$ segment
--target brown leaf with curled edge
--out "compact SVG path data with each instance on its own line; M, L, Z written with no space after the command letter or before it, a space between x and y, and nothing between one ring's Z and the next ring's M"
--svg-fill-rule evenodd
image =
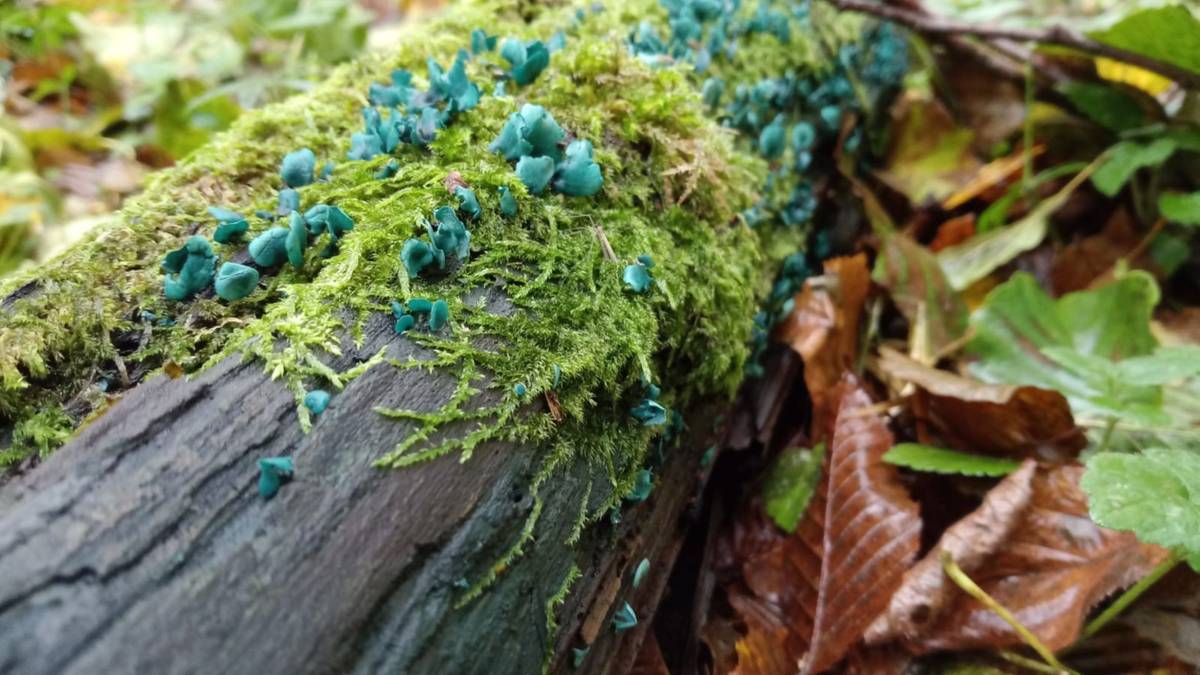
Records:
M738 673L760 675L795 673L802 658L805 672L821 672L835 665L858 643L864 630L885 607L918 552L920 523L917 506L899 483L899 470L881 460L894 441L881 417L863 413L872 401L853 375L847 375L830 395L837 403L833 431L823 476L796 531L790 536L775 526L759 504L751 504L736 521L725 563L740 572L741 580L726 586L726 595L747 632L738 643Z
M1138 542L1133 535L1100 528L1088 516L1086 496L1077 484L1084 468L1075 464L1039 469L1032 482L1033 496L1010 539L971 576L977 584L1008 610L1052 651L1073 644L1090 609L1114 592L1142 578L1170 554L1163 548ZM960 590L925 634L906 643L917 654L943 650L992 649L1015 647L1023 643L1020 637L998 616Z
M870 286L870 277L864 253L853 256L829 259L824 264L824 275L809 279L800 293L795 296L795 309L777 329L776 338L790 345L803 358L805 382L813 400L815 415L826 414L836 401L829 395L837 386L843 373L852 368L857 354L860 318Z
M658 641L653 631L650 631L644 639L634 662L627 675L671 675L664 658Z
M945 445L967 451L1009 457L1030 458L1059 463L1074 459L1087 444L1086 437L1076 425L1068 403L1059 392L1029 386L993 385L924 365L884 346L876 363L879 370L887 377L915 384L920 390L914 400L914 415L933 429Z
M836 664L861 637L869 624L885 609L918 551L921 523L918 508L899 481L899 470L881 459L895 442L884 421L878 415L862 414L873 402L854 375L847 374L838 389L840 396L826 473L821 571L809 653L804 657L802 673L821 673ZM815 513L816 499L804 520Z
M902 637L911 639L920 636L939 615L959 588L945 574L941 560L942 551L948 552L960 567L970 575L984 566L987 560L1008 539L1030 501L1032 494L1031 482L1037 467L1034 461L1026 460L1018 470L1009 475L987 494L982 504L974 511L947 529L938 542L917 564L906 573L900 589L892 596L887 611L874 621L864 636L867 644L884 644Z
M1090 675L1127 675L1131 673L1152 673L1156 675L1174 675L1195 674L1195 669L1182 660L1173 656L1162 646L1142 636L1125 622L1118 620L1107 625L1103 630L1074 647L1063 655L1064 664L1078 672ZM1140 622L1133 617L1129 617L1130 622L1137 622L1140 629Z

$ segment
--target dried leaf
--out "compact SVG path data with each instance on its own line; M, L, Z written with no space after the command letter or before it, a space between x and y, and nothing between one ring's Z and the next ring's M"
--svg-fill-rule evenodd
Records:
M914 405L914 414L932 428L946 445L972 452L1019 458L1029 457L1058 462L1074 459L1086 445L1087 439L1075 423L1067 400L1056 391L1028 386L1024 387L990 384L927 366L885 347L881 348L877 368L886 376L912 383L921 388Z
M807 280L803 289L795 298L795 309L778 329L777 339L790 345L803 358L805 383L813 398L814 410L821 411L833 405L828 395L836 388L843 373L852 368L858 349L859 319L871 284L864 254L849 257L835 258L825 262L825 275Z
M881 460L894 441L882 418L859 412L873 404L869 396L853 376L847 375L839 389L841 395L831 444L826 488L821 571L810 651L804 659L803 673L821 672L836 664L861 637L864 630L886 606L918 551L921 522L917 507L899 482L897 469Z
M968 213L961 216L947 220L940 224L933 240L928 248L935 253L951 246L959 244L973 236L976 232L976 214Z
M1100 528L1088 518L1086 497L1078 486L1083 467L1072 465L1039 470L1032 482L1033 496L1008 541L970 576L1053 651L1073 644L1090 609L1111 594L1143 577L1169 555L1165 548L1139 543L1133 535ZM962 592L955 592L949 604L924 635L906 643L917 654L940 650L991 649L1014 647L1023 643L1006 622Z
M640 649L633 665L628 675L671 675L666 664L659 644L654 632L650 630L643 641Z
M1027 459L1017 471L1011 474L990 491L979 508L947 529L935 547L915 566L905 574L902 586L892 597L886 613L878 617L867 630L865 638L869 644L882 644L900 638L914 639L924 633L930 624L936 620L958 587L945 575L941 559L942 551L949 552L957 564L968 574L973 574L1009 537L1032 496L1031 482L1036 470L1036 463Z
M917 508L899 482L897 469L880 460L893 441L882 419L862 412L872 401L851 375L831 392L838 405L824 475L793 535L784 534L755 502L736 520L725 565L741 572L741 581L726 587L727 597L747 630L738 644L738 673L795 673L802 657L806 672L820 672L839 662L858 641L864 629L882 611L915 556L919 542L920 523Z
M972 152L973 133L968 129L959 126L943 105L936 100L909 93L902 96L894 107L892 141L886 162L886 168L878 172L879 178L897 191L907 196L912 205L920 205L928 201L940 201L955 191L957 187L970 181L982 165Z
M910 341L925 361L933 362L936 355L963 335L967 324L967 309L959 293L951 288L936 256L912 239L899 232L884 236L882 250L873 275L875 281L890 291L893 300L910 325Z
M1064 657L1065 665L1088 675L1127 675L1131 673L1152 673L1156 675L1194 675L1196 671L1186 663L1174 657L1162 646L1141 636L1128 625L1136 621L1140 631L1144 616L1128 617L1129 623L1120 620L1109 624L1104 630L1071 649ZM1192 636L1190 644L1185 645L1194 655L1199 648L1196 641L1200 636Z
M952 211L981 195L990 189L1004 185L1022 171L1027 160L1026 154L1023 149L1018 149L1009 155L992 161L985 165L967 182L942 202L942 208L947 211ZM1034 145L1029 154L1031 158L1036 158L1045 152L1045 145Z

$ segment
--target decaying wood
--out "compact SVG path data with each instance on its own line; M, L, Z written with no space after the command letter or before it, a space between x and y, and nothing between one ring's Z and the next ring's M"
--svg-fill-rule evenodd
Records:
M681 540L680 516L702 481L695 447L669 452L651 498L626 511L622 524L590 527L574 551L565 545L588 482L600 490L608 479L571 467L543 487L544 511L524 555L476 600L456 609L458 579L476 580L514 544L534 503L526 488L542 451L495 442L480 447L466 464L449 457L402 470L378 470L371 463L412 429L372 412L373 405L432 411L444 402L456 384L448 375L379 365L348 384L305 436L296 421L292 395L254 363L228 359L190 381L157 376L134 390L33 471L0 487L0 673L262 673L395 672L538 673L550 643L555 670L568 668L573 648L583 646L578 629L608 578L620 577L618 593L597 610L606 617L581 672L620 672L633 662ZM419 349L395 333L382 315L370 323L361 348L348 343L332 365L343 370L387 347L390 357L405 358ZM297 475L269 502L257 494L257 458L291 454ZM573 563L584 572L557 615L561 628L554 640L548 636L545 601L559 588ZM615 635L606 619L627 600L644 621L633 631ZM652 561L651 575L633 592L629 572L644 557Z

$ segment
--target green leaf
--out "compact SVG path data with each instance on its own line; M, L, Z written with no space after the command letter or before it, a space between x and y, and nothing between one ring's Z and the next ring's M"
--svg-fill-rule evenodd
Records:
M1118 377L1128 384L1137 385L1161 385L1192 377L1200 373L1200 346L1189 345L1174 347L1161 347L1149 355L1130 358L1118 363Z
M1174 153L1178 143L1172 138L1159 138L1145 144L1129 140L1119 142L1109 150L1107 159L1097 168L1092 177L1093 184L1102 193L1110 197L1116 195L1137 170L1145 167L1161 165Z
M1088 495L1090 513L1095 522L1105 527L1132 532L1143 542L1155 544L1186 553L1193 567L1200 553L1200 454L1193 450L1160 448L1150 448L1139 454L1102 453L1091 458L1080 485Z
M1068 294L1056 300L1047 296L1031 275L1019 273L992 291L970 320L976 334L965 348L978 359L971 365L971 372L985 382L1036 386L1059 391L1069 400L1074 414L1104 418L1114 417L1153 426L1168 424L1171 420L1162 411L1162 388L1138 384L1150 378L1144 374L1146 361L1132 361L1126 373L1118 362L1153 354L1158 344L1148 328L1152 310L1159 298L1159 289L1150 275L1135 270L1100 288ZM1161 359L1176 360L1181 355L1169 351Z
M962 290L1006 264L1020 254L1037 247L1046 236L1050 217L1070 196L1070 189L1065 189L1039 204L1020 220L1005 228L995 229L971 238L960 244L948 247L938 252L937 258L952 288Z
M892 464L919 471L943 474L996 477L1004 476L1020 467L1020 462L1006 459L971 454L915 443L902 443L896 445L883 456L884 461Z
M1145 115L1138 101L1113 85L1072 81L1061 88L1062 92L1074 106L1091 120L1112 131L1119 132L1145 125Z
M804 513L814 493L820 475L825 452L822 444L811 450L797 448L784 450L775 461L767 475L763 490L766 511L778 526L790 533L794 531Z
M1091 32L1090 37L1100 42L1124 49L1195 72L1200 73L1200 23L1189 10L1179 4L1133 12L1106 30Z
M1158 208L1163 218L1171 222L1187 225L1200 225L1200 192L1187 193L1167 192L1159 196Z
M1191 255L1191 248L1186 238L1170 233L1161 233L1152 240L1149 251L1151 257L1160 268L1165 276L1169 277L1183 265Z

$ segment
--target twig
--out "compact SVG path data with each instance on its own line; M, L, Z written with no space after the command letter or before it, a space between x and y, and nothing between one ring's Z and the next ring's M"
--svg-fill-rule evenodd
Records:
M600 224L593 227L593 231L599 242L606 258L613 262L618 262L618 259L613 250L608 240L605 232Z
M974 24L926 13L919 13L867 0L829 0L838 10L868 13L904 25L917 32L925 34L954 36L969 35L992 40L1010 40L1066 47L1133 65L1165 76L1189 88L1200 88L1200 76L1177 66L1134 52L1093 40L1078 32L1057 24L1043 29Z
M1183 560L1184 556L1173 552L1170 556L1133 586L1127 590L1101 614L1085 626L1081 638L1087 638L1096 634L1144 593L1148 589Z
M960 568L948 551L943 551L941 557L944 570L948 577L953 581L965 592L996 614L1013 628L1026 644L1033 648L1046 663L1060 673L1070 673L1074 672L1064 666L1036 635L1018 621L1012 613L983 590Z

